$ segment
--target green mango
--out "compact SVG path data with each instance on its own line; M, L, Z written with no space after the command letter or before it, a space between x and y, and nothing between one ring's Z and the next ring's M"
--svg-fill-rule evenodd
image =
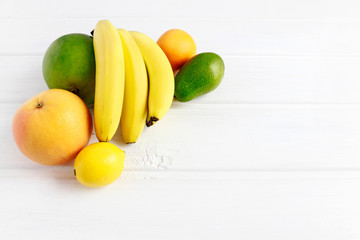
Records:
M221 81L223 77L225 68L224 63L222 59L219 55L209 52L205 52L207 53L202 53L195 56L188 61L183 66L177 74L175 78L175 97L178 101L182 102L186 102L205 94L210 92L217 88Z
M79 96L90 108L94 104L95 84L95 59L93 45L93 38L88 35L77 33L73 33L62 36L55 40L48 48L43 59L42 69L44 78L47 85L50 89L55 88L68 90Z

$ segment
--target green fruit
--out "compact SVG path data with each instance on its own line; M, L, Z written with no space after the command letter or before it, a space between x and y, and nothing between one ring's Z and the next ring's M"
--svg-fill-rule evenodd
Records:
M178 101L182 102L186 102L191 100L197 97L205 94L215 89L220 83L223 77L224 73L224 63L221 57L217 54L208 52L209 53L202 53L197 55L192 58L186 63L183 66L176 76L175 79L175 97Z
M42 67L43 75L47 85L50 89L55 88L64 89L72 92L76 94L89 106L93 105L95 89L95 62L93 44L93 39L89 35L75 33L73 34L65 35L57 39L50 45L45 54Z

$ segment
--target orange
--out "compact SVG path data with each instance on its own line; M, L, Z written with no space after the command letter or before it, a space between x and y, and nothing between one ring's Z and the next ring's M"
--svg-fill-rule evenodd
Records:
M174 72L178 70L192 57L196 54L196 46L195 42L191 36L183 30L177 29L171 29L166 32L158 39L157 43L164 52L168 58Z
M16 112L14 116L12 128L13 136L18 147L23 154L35 162L46 165L56 165L65 163L73 160L76 156L89 142L92 132L92 119L89 110L83 101L76 95L68 91L59 89L51 89L40 93L25 102Z

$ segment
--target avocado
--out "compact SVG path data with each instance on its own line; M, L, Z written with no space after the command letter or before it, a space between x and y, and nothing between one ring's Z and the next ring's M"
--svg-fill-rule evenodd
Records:
M205 94L210 92L217 88L221 81L223 77L224 73L224 63L222 59L219 55L209 52L201 53L195 56L185 63L181 69L178 73L175 78L175 97L178 101L182 102L186 102Z

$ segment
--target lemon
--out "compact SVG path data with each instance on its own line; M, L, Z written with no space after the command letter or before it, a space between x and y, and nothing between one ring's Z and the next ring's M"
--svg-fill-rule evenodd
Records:
M84 185L90 187L100 187L105 186L115 181L121 174L123 170L124 166L125 153L120 149L113 144L108 142L97 142L99 143L94 143L82 149L75 159L74 168L74 173L78 181Z

